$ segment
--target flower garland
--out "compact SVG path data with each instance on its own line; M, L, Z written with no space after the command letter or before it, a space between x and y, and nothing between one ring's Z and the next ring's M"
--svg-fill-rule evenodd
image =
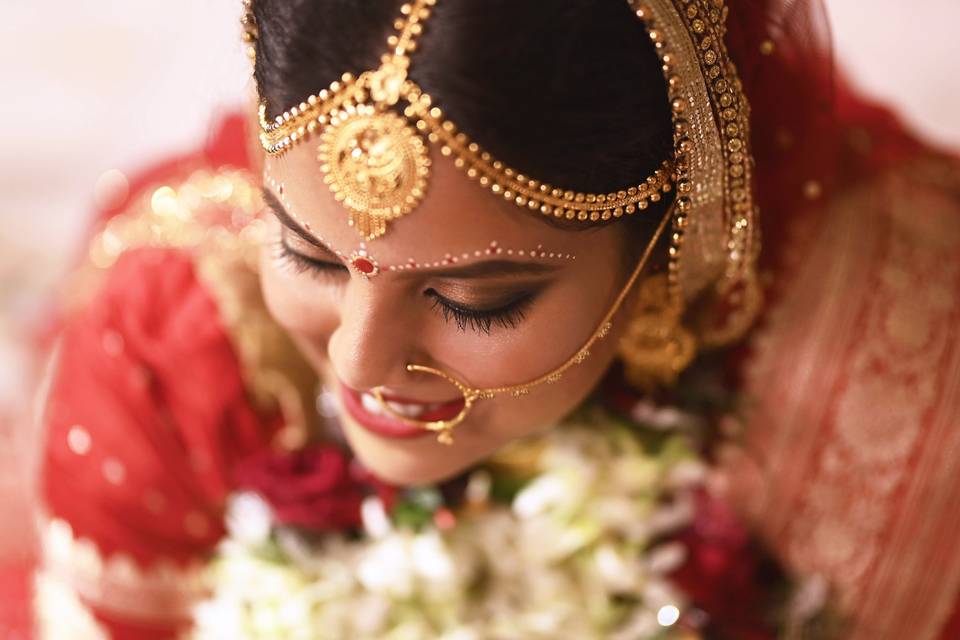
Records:
M705 637L711 617L688 598L677 577L693 571L692 592L709 593L709 566L696 566L698 558L709 558L716 573L726 573L726 557L713 548L696 549L697 511L711 512L713 530L726 518L715 506L702 509L705 469L685 431L636 427L593 407L540 439L513 446L455 482L441 486L397 490L381 485L350 463L341 451L328 445L284 457L254 461L240 475L245 491L231 496L227 517L228 533L207 573L212 596L196 608L194 640L324 639L449 640L592 638L669 640ZM722 538L741 546L746 537L738 527L724 529ZM681 412L663 413L674 423L688 419ZM750 638L773 637L762 630Z

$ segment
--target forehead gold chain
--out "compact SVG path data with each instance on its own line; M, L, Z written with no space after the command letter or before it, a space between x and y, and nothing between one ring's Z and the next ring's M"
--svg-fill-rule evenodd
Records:
M401 6L401 17L394 22L397 32L388 38L388 51L382 55L379 68L361 73L357 78L349 72L323 90L269 121L265 104L260 104L260 142L268 155L280 156L317 134L320 138L317 160L329 189L347 211L349 224L369 241L384 235L389 223L412 212L426 195L431 165L427 143L437 145L442 156L452 157L455 166L492 193L522 209L539 215L585 222L606 221L645 210L672 189L676 178L672 159L665 160L649 177L611 193L587 193L555 186L530 177L492 157L445 116L443 111L409 76L412 53L437 0L418 0ZM250 13L244 15L250 41L255 41L256 33Z

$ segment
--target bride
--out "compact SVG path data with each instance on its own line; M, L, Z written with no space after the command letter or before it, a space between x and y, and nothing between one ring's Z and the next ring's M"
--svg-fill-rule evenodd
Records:
M265 451L301 451L317 442L341 442L381 486L416 487L446 482L533 437L544 437L592 397L616 395L634 416L699 384L694 373L708 368L738 399L736 410L717 421L711 487L737 508L791 574L824 584L848 638L945 638L956 632L960 553L953 543L957 531L960 388L959 177L955 160L919 145L886 111L857 99L831 73L816 4L765 0L625 0L557 5L513 0L366 2L251 0L242 16L259 98L247 125L231 119L202 151L145 175L124 206L106 212L78 275L52 364L44 417L47 439L43 476L45 557L37 572L37 610L43 637L78 637L66 610L82 615L95 637L171 637L183 631L197 600L196 569L223 536L224 508L245 463Z

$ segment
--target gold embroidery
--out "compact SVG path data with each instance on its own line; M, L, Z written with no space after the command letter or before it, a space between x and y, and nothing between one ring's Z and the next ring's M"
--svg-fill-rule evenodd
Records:
M820 573L832 580L854 622L851 638L902 637L933 640L955 601L960 575L960 551L953 542L958 529L960 436L955 416L960 414L960 223L960 179L934 180L947 174L931 165L912 172L889 175L835 202L825 215L782 299L753 343L756 350L747 385L758 401L747 446L753 459L762 461L762 488L753 481L753 515L788 561L801 572Z
M57 638L69 628L63 619L47 617L51 614L48 608L55 600L72 601L71 596L76 596L77 616L87 609L85 604L129 618L144 620L189 620L193 606L205 593L201 577L202 563L185 567L162 562L148 569L141 569L129 555L118 553L104 558L94 541L76 537L69 523L60 519L50 519L40 524L43 559L42 568L37 575L38 584L42 589L34 606L40 623L49 622L49 633L43 637Z
M88 606L82 602L75 590L68 584L44 571L38 571L34 578L34 595L33 604L36 623L35 628L38 640L109 640L109 634L97 620Z
M219 172L196 170L185 179L149 189L126 211L110 219L102 231L94 238L89 251L90 262L82 276L87 293L98 282L103 270L111 266L124 251L140 247L177 247L191 250L196 257L198 273L214 298L242 365L245 380L253 402L264 412L280 406L286 425L278 435L278 443L285 448L298 448L317 428L313 400L316 376L284 332L270 317L261 295L257 266L258 250L264 239L264 224L257 216L263 208L256 184L248 171L222 168Z
M123 252L140 247L179 247L194 254L198 273L217 303L222 321L232 339L252 402L265 412L280 408L286 425L277 436L280 447L299 447L314 430L316 418L312 400L317 378L280 327L271 320L261 297L257 272L257 251L262 239L262 223L256 218L261 209L258 191L248 172L227 169L214 173L201 169L178 182L149 189L124 212L112 218L91 243L89 259L73 280L80 292L67 302L74 305L86 303L105 272ZM43 524L44 563L37 575L38 594L35 606L46 638L54 639L77 629L89 629L88 638L100 640L96 628L84 622L85 602L136 619L189 619L191 607L201 593L196 567L182 569L162 561L148 568L140 568L130 556L119 554L103 557L93 541L76 538L68 522L55 519ZM65 607L76 614L77 626L64 633L62 618L45 625L51 606Z

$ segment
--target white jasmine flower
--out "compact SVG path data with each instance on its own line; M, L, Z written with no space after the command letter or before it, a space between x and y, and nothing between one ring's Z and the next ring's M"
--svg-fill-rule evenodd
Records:
M495 472L476 472L468 485L465 508L449 531L430 528L417 532L393 524L378 497L367 498L360 509L366 536L359 539L335 533L309 538L291 528L271 527L269 507L254 494L241 494L230 500L229 532L207 574L215 594L196 610L194 640L311 640L315 638L349 638L357 640L479 640L483 638L560 638L632 640L641 637L676 638L675 632L656 623L659 607L684 605L661 576L682 561L683 550L667 545L645 550L652 536L690 522L693 503L681 497L696 477L697 467L681 468L686 450L681 438L668 444L662 457L648 455L633 431L613 425L605 429L599 419L565 427L547 435L536 476L507 504L494 501ZM627 608L613 596L629 594L638 601ZM674 498L661 507L663 497Z
M252 492L243 492L230 496L227 502L226 513L226 527L230 538L244 545L251 546L257 546L263 544L269 537L273 520L272 508L257 494Z
M411 559L408 542L402 534L395 533L376 541L364 556L357 567L359 580L365 588L373 592L401 599L412 597L414 586L415 568Z
M361 516L364 529L367 534L374 539L379 539L384 537L390 533L392 529L389 517L386 512L383 502L378 496L369 496L363 500L361 507Z
M412 542L411 549L412 561L417 574L431 582L447 585L452 582L455 574L451 557L440 535L436 531L430 530L416 536Z
M694 428L700 418L672 407L660 407L649 401L643 400L636 403L631 411L631 416L636 422L659 430L668 431Z
M222 594L211 599L198 604L194 610L194 616L195 624L200 628L207 629L211 632L205 636L208 640L237 640L245 637L243 626L244 616L240 601Z
M466 627L458 627L443 634L438 640L484 640L479 634L477 630Z
M569 478L557 473L550 473L538 477L520 492L515 498L513 504L513 510L521 518L526 519L531 518L546 511L571 506L579 492Z
M686 547L678 541L659 545L652 550L647 558L646 564L649 571L654 574L662 575L670 573L679 568L686 560L688 553Z
M388 622L392 603L390 599L378 594L365 594L358 597L353 608L353 614L351 619L352 625L357 632L365 637L369 636L374 637L384 629Z
M648 522L652 535L668 534L676 531L691 523L695 515L695 505L691 497L681 495L672 503L660 507L650 514Z
M639 561L634 557L629 557L621 550L610 544L605 544L598 547L594 553L594 562L599 575L606 590L613 593L625 593L638 591L643 580L643 575L639 565Z
M705 464L698 460L685 460L680 462L672 468L669 474L669 481L672 486L677 487L686 487L702 485L706 481L708 469Z
M641 608L632 612L630 618L609 636L609 640L634 640L645 638L663 637L663 628L659 625L656 615L656 611L645 608Z

